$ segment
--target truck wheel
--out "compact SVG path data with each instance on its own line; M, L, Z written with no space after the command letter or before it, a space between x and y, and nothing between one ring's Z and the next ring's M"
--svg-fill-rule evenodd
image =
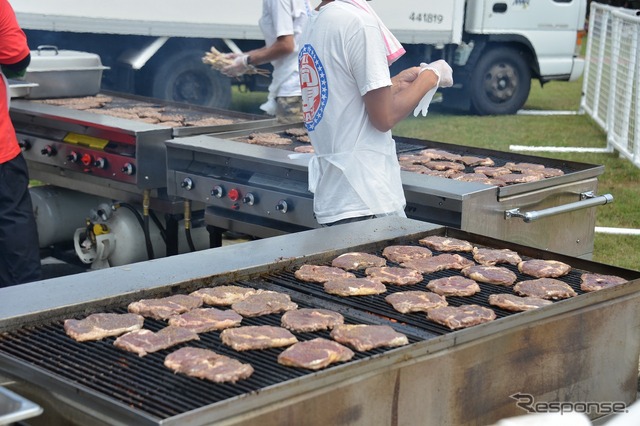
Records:
M191 49L172 55L157 66L153 75L151 89L151 96L156 98L205 106L209 107L228 108L231 102L231 82L229 78L212 69L209 65L204 64L201 59L204 54L201 50Z
M524 105L528 97L531 85L531 71L525 59L519 51L515 49L502 47L487 51L479 59L471 76L470 83L471 106L474 112L481 115L493 115L514 114Z

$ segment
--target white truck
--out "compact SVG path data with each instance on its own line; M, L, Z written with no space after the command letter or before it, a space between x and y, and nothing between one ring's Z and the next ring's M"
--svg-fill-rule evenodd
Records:
M170 100L224 108L230 105L232 84L242 84L247 90L265 90L268 84L264 77L246 77L241 81L232 80L211 69L200 60L213 45L220 51L229 51L235 47L245 51L265 44L257 23L261 13L261 0L9 0L27 34L32 51L41 45L54 45L61 49L80 50L99 54L104 65L111 68L104 73L102 88ZM376 0L370 3L405 47L408 53L392 67L392 74L405 67L444 58L453 66L455 86L443 91L443 103L452 107L481 114L511 114L520 109L528 98L532 78L543 84L552 80L570 81L580 77L585 65L579 47L584 30L588 0Z

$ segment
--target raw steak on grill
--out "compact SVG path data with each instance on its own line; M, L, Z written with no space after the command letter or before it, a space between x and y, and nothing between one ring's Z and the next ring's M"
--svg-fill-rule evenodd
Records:
M472 305L462 305L458 307L447 306L431 309L427 311L427 318L430 320L445 326L453 330L457 329L466 328L494 320L496 316L495 312L488 308L482 307L478 305L470 304Z
M552 278L537 278L539 279L521 281L515 284L514 288L514 292L522 296L536 297L544 299L551 299L555 300L560 299L564 299L578 295L569 285L559 280Z
M470 242L459 239L449 237L437 236L429 236L419 240L419 244L420 244L434 250L445 252L455 251L472 252L473 246Z
M429 309L442 306L447 306L448 304L445 298L435 293L422 291L407 291L405 292L399 292L391 294L385 297L385 300L394 307L394 309L402 313L421 312L425 312Z
M261 326L244 326L236 328L225 329L220 334L221 339L224 344L231 347L236 351L255 350L288 346L298 342L298 339L287 329L280 327L265 325Z
M197 333L202 333L216 330L220 330L231 327L236 327L240 325L242 320L242 316L232 310L222 310L214 308L198 308L191 311L169 318L168 323L170 325L187 328Z
M552 304L552 301L534 297L523 297L511 294L491 294L488 299L489 304L499 307L506 310L515 312L526 311L539 308L540 307Z
M517 278L515 273L506 268L498 266L493 266L475 265L463 269L461 271L463 275L478 282L486 283L505 286L510 286L514 284Z
M304 308L285 312L282 316L281 321L281 326L287 329L297 332L310 332L331 329L336 326L344 323L344 318L340 313L325 309L313 308Z
M140 356L144 356L151 353L182 343L193 340L199 340L198 334L191 330L184 328L173 326L168 326L155 333L146 329L142 329L130 332L119 337L114 342L115 346L124 350L136 353Z
M481 291L480 287L477 282L471 279L457 275L455 276L447 277L431 280L426 287L435 293L442 296L460 296L464 297L473 295Z
M559 261L551 260L532 259L520 262L518 265L518 270L523 273L538 278L557 278L568 274L571 270L571 266L565 263Z
M382 255L390 261L399 264L414 259L432 257L432 252L428 248L420 246L402 245L394 245L385 247L382 252Z
M296 343L283 351L277 358L278 363L286 366L304 368L314 370L318 370L324 368L333 363L348 361L354 356L354 352L350 349L337 342L322 338L314 338L316 339Z
M356 278L355 274L346 271L337 267L317 265L308 265L302 265L299 269L295 271L294 276L301 281L323 283L332 279L343 278Z
M254 370L250 364L246 364L232 358L216 353L212 350L192 347L185 347L173 352L165 358L164 365L175 372L184 374L189 376L208 380L217 383L234 382L250 377Z
M342 296L359 296L379 294L386 292L386 286L379 281L367 278L346 278L344 279L339 279L328 281L324 284L324 289L327 293Z
M356 325L340 325L334 328L331 332L331 338L338 342L346 345L358 351L366 351L381 347L396 347L409 344L408 339L405 335L394 330L392 327L383 325L369 325L360 324Z
M618 276L611 275L607 275L591 273L584 273L581 277L581 290L587 292L595 291L619 285L628 282L628 280Z
M508 249L495 249L474 247L472 252L474 260L481 265L492 266L505 263L509 264L516 265L522 261L521 257L515 251Z
M286 294L272 291L262 291L262 292L247 296L244 300L232 304L232 309L244 317L253 317L271 314L295 309L299 306L290 300L290 296Z
M71 319L64 320L64 329L67 335L79 342L95 340L100 340L106 337L117 336L127 332L141 329L144 322L144 317L137 314L96 313L92 314L81 320Z
M424 274L428 274L447 269L456 269L460 270L466 267L474 265L476 263L457 254L450 254L446 253L429 258L415 259L402 263L401 266L407 268L416 270Z
M200 297L205 304L215 306L229 306L236 302L243 300L249 295L255 294L261 290L256 290L256 289L232 285L223 285L215 287L202 288L190 293L191 296Z
M370 267L365 270L365 273L370 279L378 281L385 284L390 284L402 286L403 285L411 285L419 283L423 280L423 275L418 271L412 269L401 267Z
M350 252L339 255L339 256L332 260L332 266L344 269L345 270L363 270L369 267L375 266L379 267L386 266L386 259L372 254L359 252Z
M203 302L201 298L188 295L174 295L169 297L154 299L143 299L139 301L130 303L127 310L131 313L139 314L143 316L161 320L166 319L174 315L180 314L202 306Z

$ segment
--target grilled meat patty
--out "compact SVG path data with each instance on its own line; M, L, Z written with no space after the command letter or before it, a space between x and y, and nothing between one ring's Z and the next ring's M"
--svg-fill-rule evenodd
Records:
M506 294L491 294L488 299L489 304L493 305L506 310L516 312L526 311L539 308L540 307L552 304L552 301L534 297L523 297L511 294Z
M408 339L405 335L394 330L392 327L384 325L370 325L358 324L356 325L340 325L335 327L331 332L331 338L340 343L348 346L358 351L366 351L380 347L395 347L409 344Z
M342 296L361 296L379 294L386 292L386 286L379 281L367 278L345 278L343 279L337 279L325 282L324 284L324 289L327 293Z
M477 282L469 278L457 275L453 276L430 280L426 287L433 292L442 296L471 296L481 291L480 287Z
M331 266L340 268L346 270L363 270L369 267L379 267L386 266L386 259L372 254L360 252L348 252L340 255L333 260Z
M231 305L232 309L239 314L245 317L254 317L292 310L298 307L297 303L292 302L290 296L286 294L273 291L262 291L248 296L244 299Z
M465 276L472 279L477 282L506 286L510 286L514 284L517 278L515 273L506 268L498 266L491 266L475 265L462 269L461 273Z
M227 328L240 326L243 317L231 309L227 310L222 310L214 308L198 308L191 311L169 318L168 323L170 325L177 326L189 329L197 333L202 333L217 330L221 330Z
M325 309L315 308L304 308L302 309L291 310L284 313L281 318L281 325L285 328L297 332L312 332L334 328L336 326L344 323L344 318L340 313Z
M495 312L491 309L472 304L470 305L462 305L457 307L447 306L434 308L427 311L427 318L430 320L445 326L453 330L463 328L469 327L494 320L496 316Z
M318 370L324 368L333 363L348 361L355 355L352 350L337 342L322 338L315 338L315 339L296 343L284 350L277 358L278 363L287 366Z
M423 280L423 275L418 271L412 269L401 267L371 267L364 270L367 277L373 280L376 280L384 284L391 284L400 286L417 284Z
M138 330L127 333L119 337L114 341L114 345L121 349L135 353L142 357L148 354L182 343L193 340L199 340L199 335L195 332L185 328L173 326L168 326L155 333L149 330L143 329Z
M265 325L260 326L244 326L236 328L231 328L223 330L220 334L221 339L224 344L231 347L236 351L255 350L288 346L298 342L298 339L287 329L280 327Z
M137 314L96 313L92 314L81 320L71 319L64 320L64 330L68 336L79 342L95 340L100 340L106 337L117 336L132 331L141 329L144 323L144 317Z
M416 270L424 274L428 274L447 269L456 269L460 270L466 267L474 265L476 263L457 254L452 254L447 253L427 258L415 259L402 263L401 266L407 268Z
M401 313L426 312L430 309L442 306L447 306L448 303L444 297L432 292L418 291L408 291L404 292L399 292L391 294L385 297L386 301L393 306L394 309Z
M222 285L220 286L206 288L202 288L190 293L191 296L200 297L205 304L215 306L229 306L236 302L243 300L249 295L255 294L261 290L233 285Z
M246 364L230 357L218 354L211 350L192 347L184 347L167 355L164 361L164 365L175 372L184 374L189 376L208 380L217 383L223 383L227 382L234 383L240 380L248 378L253 374L254 370L250 364Z
M587 292L595 291L619 285L628 282L628 280L619 276L598 274L594 273L583 273L581 276L581 290Z
M509 264L516 265L522 261L522 260L518 253L509 249L495 249L474 247L472 252L474 260L481 265L490 266L494 266L498 264Z
M295 271L294 276L301 281L323 283L332 279L341 278L356 278L355 274L346 271L340 268L331 266L315 265L306 264L301 266L298 270Z
M429 236L419 240L419 244L420 244L434 250L445 252L455 251L472 252L473 246L470 242L450 237L438 236Z
M571 266L565 263L559 261L553 260L531 259L533 260L528 260L518 263L518 270L523 273L538 278L557 278L568 274L571 270Z
M414 259L432 257L432 252L428 248L420 246L402 245L394 245L383 248L382 255L390 261L399 264Z
M202 306L203 302L201 298L188 295L174 295L172 296L155 299L143 299L139 301L133 302L128 305L128 312L156 319L163 320L175 315L183 313Z
M537 279L521 281L515 284L514 289L515 293L522 296L536 297L549 300L565 299L567 298L576 296L578 294L567 284L554 278L539 278Z

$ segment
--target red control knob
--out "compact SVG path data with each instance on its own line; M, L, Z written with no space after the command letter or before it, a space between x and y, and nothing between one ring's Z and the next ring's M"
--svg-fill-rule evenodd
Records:
M229 190L228 195L229 199L230 199L233 201L238 201L241 197L240 191L234 188L234 189Z
M89 166L93 165L94 161L93 156L90 154L86 153L82 155L80 160L83 165L85 166Z

